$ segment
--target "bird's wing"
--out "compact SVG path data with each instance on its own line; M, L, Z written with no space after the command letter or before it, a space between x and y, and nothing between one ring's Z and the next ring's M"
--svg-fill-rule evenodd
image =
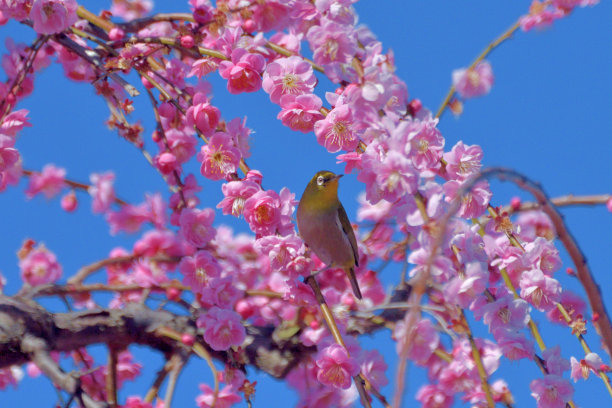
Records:
M351 245L354 256L356 266L359 266L358 262L359 258L358 248L356 238L348 217L346 212L341 203L338 209L338 215L342 228L348 239Z

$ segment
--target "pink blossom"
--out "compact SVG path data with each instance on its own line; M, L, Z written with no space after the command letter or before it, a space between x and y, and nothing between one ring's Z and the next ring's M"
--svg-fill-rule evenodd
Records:
M561 408L565 407L566 403L572 399L574 390L568 380L556 375L545 375L544 378L534 380L530 383L531 395L536 399L538 408Z
M481 162L483 155L481 147L477 145L465 145L460 140L452 149L450 152L444 153L443 157L447 164L446 167L446 172L451 180L465 180L474 174L479 172L482 165Z
M235 147L239 150L241 157L247 158L250 157L249 142L249 136L252 131L246 125L246 117L243 119L239 118L235 118L230 121L226 124L226 131L231 138L234 143Z
M19 261L19 266L21 270L21 276L23 280L31 286L35 286L49 283L53 283L60 279L62 272L62 267L58 262L55 255L51 252L42 243L29 252L26 257Z
M437 128L438 119L429 118L426 120L412 120L408 128L409 132L407 136L406 152L412 160L414 166L421 171L437 169L440 167L440 159L442 158L444 143L444 139Z
M577 318L585 315L586 306L584 301L576 294L566 289L565 288L562 292L558 301L572 318ZM553 307L547 312L547 316L552 322L564 325L567 325L566 320L557 307Z
M10 147L0 147L0 173L6 170L11 168L19 161L20 157L18 150Z
M538 309L538 310L547 311L554 307L560 298L560 295L562 290L558 281L545 275L540 269L534 269L533 270L524 272L521 277L519 284L521 289L520 295Z
M200 250L195 255L182 258L179 264L178 269L183 275L182 283L196 293L202 293L203 290L210 285L210 281L215 278L220 276L221 269L216 259L207 251Z
M392 150L389 151L376 170L376 182L381 195L381 198L389 202L394 202L408 194L412 194L417 190L418 175L410 160L399 152Z
M489 326L489 330L493 332L499 328L511 328L517 330L523 329L530 320L529 314L530 308L527 302L522 299L515 299L508 293L503 294L498 294L497 299L493 302L485 304L478 310L474 310L476 317L482 316L483 322Z
M222 387L215 399L215 391L207 384L200 384L199 387L202 393L196 397L196 403L199 408L212 408L213 406L216 408L228 408L242 400L242 398L236 393L232 387L228 386Z
M31 198L40 193L44 194L46 198L50 198L60 193L60 192L65 186L65 175L66 173L65 169L56 167L52 164L48 164L43 167L41 173L33 173L30 177L29 183L25 193L28 198Z
M490 190L488 181L484 180L477 182L470 190L463 193L461 197L458 196L461 191L461 182L454 180L446 182L443 186L445 195L445 201L450 203L456 200L460 200L460 207L458 213L459 216L465 218L472 218L480 216L483 213L490 201L492 194Z
M523 31L528 31L534 28L544 28L551 25L555 20L565 16L565 12L557 8L547 6L546 2L541 2L538 0L533 0L533 1L529 8L529 14L520 17L520 26Z
M606 203L606 207L610 213L611 211L612 213L612 198L610 198Z
M323 115L320 111L322 104L321 98L313 94L302 94L300 95L283 95L280 99L281 112L277 116L282 122L286 126L293 130L300 131L304 133L308 133L314 129L315 123L324 119Z
M33 23L34 30L40 34L55 34L63 31L77 21L77 16L76 12L78 5L75 0L34 0L29 16Z
M324 119L317 121L314 125L314 131L318 142L326 148L330 153L334 153L340 150L354 150L357 146L359 142L359 138L357 134L357 130L353 123L354 119L350 107L346 104L341 104L334 107L327 115Z
M466 99L481 96L487 94L490 90L494 79L491 65L486 61L481 61L472 69L465 69L465 68L454 70L452 74L452 82L460 96Z
M61 200L61 208L68 212L72 212L76 210L78 203L74 190L71 190L71 191L64 195Z
M209 103L208 99L204 93L199 92L194 95L191 106L187 109L186 116L187 123L190 127L195 125L205 136L211 135L215 130L219 122L220 117L220 113L219 109Z
M271 269L280 271L285 269L291 261L292 261L299 255L304 255L303 241L298 236L294 235L283 236L269 235L258 239L255 243L255 248L263 255L267 255L270 260L271 265Z
M274 233L281 220L281 200L279 195L272 189L267 191L258 191L246 200L244 206L244 216L252 231L259 235L269 235Z
M167 175L175 171L180 171L180 168L177 168L178 163L175 155L169 152L164 152L154 157L155 166L162 174Z
M23 376L23 372L21 368L17 366L11 366L9 367L0 369L0 390L5 390L10 384L15 388Z
M113 184L115 177L114 172L105 172L107 173L93 174L89 177L92 184L88 191L93 198L92 205L92 212L97 213L103 213L107 211L115 199L115 194Z
M438 347L440 341L439 336L432 322L428 319L421 319L414 327L407 329L403 320L397 323L392 336L398 341L396 346L398 354L402 353L404 343L407 337L411 339L409 348L403 357L411 360L418 364L423 365Z
M562 264L558 250L553 243L541 237L537 237L534 241L525 244L525 263L539 269L548 276L552 276L554 272L560 268Z
M281 97L285 95L292 95L296 96L304 94L311 94L317 81L311 65L302 58L298 56L293 56L286 58L281 58L277 59L268 65L263 76L262 88L269 94L270 98L273 103L280 104Z
M351 378L359 373L359 366L348 354L346 349L338 344L334 343L324 348L318 352L316 359L316 364L318 368L317 375L317 380L323 384L343 389L348 389L351 384Z
M197 156L197 160L202 163L200 169L202 175L213 180L221 180L230 174L235 173L238 167L240 159L240 152L234 146L228 134L221 132L216 132L209 140L208 144L202 146L201 151Z
M145 202L138 205L127 204L122 206L116 211L108 211L105 218L110 226L112 236L122 231L129 233L137 232L142 226L146 222L150 219L150 214L149 209Z
M219 65L219 72L221 77L228 80L227 87L228 91L232 94L238 94L244 92L254 92L260 89L262 84L260 75L265 67L265 59L259 54L253 54L242 48L237 48L232 51L231 61L222 61Z
M493 335L497 342L504 356L511 360L517 360L525 358L532 359L534 354L534 344L532 340L527 338L524 334L511 328L502 327L493 331Z
M230 214L236 216L240 216L243 211L244 205L247 199L257 192L261 190L260 186L254 182L250 181L231 181L222 185L222 191L225 197L216 207L222 209L222 213L226 215Z
M8 18L12 18L18 21L22 21L28 18L34 0L0 0L0 11Z
M237 313L231 310L225 310L217 307L213 307L197 319L197 326L204 331L204 339L210 346L214 350L218 351L227 350L233 346L240 346L244 340L246 335L245 329L241 322L240 317Z
M182 211L179 220L181 234L185 240L196 247L200 248L203 247L214 238L216 231L212 224L214 220L215 212L209 208L201 210L187 208Z
M556 236L556 231L549 217L542 210L534 210L520 213L517 219L516 224L518 228L518 236L527 241L532 241L536 239L536 237L542 237L552 241Z
M142 401L141 397L139 396L128 396L124 405L121 406L121 408L153 408L153 405L151 403Z
M389 383L386 374L387 366L382 355L376 350L369 350L364 352L360 359L361 360L360 367L360 372L376 389L380 389Z
M134 244L133 251L135 255L150 257L157 255L178 256L187 255L186 251L181 242L174 233L168 230L152 230L146 232L141 239Z
M570 363L566 359L561 356L561 349L557 344L556 346L548 348L542 352L542 358L544 359L546 368L547 368L549 374L559 375L562 376L564 371L570 370Z
M468 308L471 302L480 294L484 291L487 286L489 274L487 269L487 265L479 262L470 262L465 265L465 272L464 276L458 276L453 278L445 287L444 291L447 302L457 304L463 308Z
M355 169L361 170L361 153L355 152L349 152L336 156L337 159L336 164L345 163L344 173L347 174L351 173Z
M113 16L120 17L125 20L128 21L144 17L152 10L153 6L153 0L113 0L110 10Z
M239 290L234 284L234 279L229 276L221 278L214 278L209 281L209 285L205 286L200 292L199 301L203 307L208 307L217 306L224 309L232 309L236 303L243 295L243 291Z
M428 385L421 386L418 391L415 398L422 403L422 408L450 408L452 405L454 400L453 395L454 394L451 390L447 390L442 386L438 384L426 384Z
M0 135L6 135L11 137L15 137L24 127L29 127L33 126L28 122L27 114L28 116L29 111L25 109L21 109L19 110L13 111L4 117L0 126Z
M217 62L212 58L206 57L208 58L204 58L196 60L192 63L190 72L188 73L187 77L195 76L199 79L217 70L218 66L218 62Z
M312 26L309 30L306 37L313 52L313 58L316 64L324 65L334 63L350 63L357 50L356 37L353 32L354 29L352 25L342 25L327 19L323 18L320 25Z
M587 380L591 371L598 375L600 370L605 369L607 370L607 368L604 364L601 358L598 354L591 352L586 354L585 358L580 360L579 363L573 356L570 358L571 364L571 372L570 377L576 382L580 379Z

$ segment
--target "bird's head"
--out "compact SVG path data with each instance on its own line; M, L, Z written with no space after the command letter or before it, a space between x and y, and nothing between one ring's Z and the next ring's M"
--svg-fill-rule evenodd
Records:
M344 175L338 175L328 171L318 171L313 177L308 184L302 196L301 200L305 200L310 203L310 206L325 207L335 205L338 201L337 190L338 192L338 179Z

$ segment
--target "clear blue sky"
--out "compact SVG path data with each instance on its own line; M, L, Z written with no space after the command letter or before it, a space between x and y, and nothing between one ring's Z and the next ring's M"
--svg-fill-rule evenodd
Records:
M579 9L547 30L517 34L488 57L497 78L489 96L466 102L464 114L458 119L447 113L439 124L449 150L458 140L483 146L485 165L498 165L513 168L540 182L550 195L611 193L610 158L612 151L612 125L610 119L612 87L612 2L605 2L593 8ZM394 50L398 74L407 84L411 97L421 99L424 105L435 111L449 88L452 69L468 65L490 41L510 26L529 6L529 1L496 2L481 0L466 2L389 0L385 1L361 0L356 6L362 24L368 25L386 47ZM131 203L141 202L146 192L166 191L165 185L140 154L104 126L108 109L87 84L74 84L63 77L61 67L53 65L36 78L35 92L18 107L28 109L33 127L23 130L17 145L24 158L24 167L36 171L49 162L67 169L68 177L86 182L90 173L114 169L117 194ZM19 287L16 251L26 237L45 242L62 263L65 276L73 274L81 266L106 257L114 246L131 247L137 236L126 235L110 236L104 219L90 215L88 198L81 195L80 209L72 215L61 211L58 200L45 201L41 196L29 201L24 198L25 181L0 196L0 270L9 281L5 292L12 295ZM286 185L299 196L311 175L318 169L343 170L316 142L313 134L294 134L275 119L278 109L263 92L230 98L215 73L215 102L226 119L247 115L247 125L255 131L249 165L263 172L266 187L277 190ZM563 209L566 222L580 243L610 310L612 303L609 251L612 241L612 215L602 207ZM1 393L2 406L50 407L57 396L48 380L26 378L17 390ZM540 373L531 362L504 364L494 377L507 379L519 407L536 406L527 384ZM251 371L248 378L258 381L254 407L283 407L294 405L296 397L281 384ZM205 363L193 359L181 377L174 406L194 406L198 382L211 379ZM161 356L134 347L131 351L147 365L142 378L123 389L121 399L133 393L144 395L162 362ZM567 330L546 325L543 317L534 311L533 319L542 324L547 345L561 344L563 357L582 356L579 345ZM609 397L598 378L577 384L574 401L583 407L611 404ZM382 391L391 398L396 357L387 331L362 340L363 347L383 350L391 367L389 377L392 384ZM357 208L356 196L364 189L353 174L344 178L340 193L350 217L354 220ZM0 29L0 45L8 35L29 43L33 37L30 29L12 22ZM407 379L407 394L404 406L415 406L414 395L423 380L423 371L410 368ZM493 205L504 204L520 191L505 184L493 183ZM213 206L221 200L220 183L209 182L201 195L203 205ZM155 129L145 96L136 101L147 135ZM161 11L188 11L186 2L159 2ZM398 281L398 270L386 269L382 278L387 286ZM216 221L246 231L246 224L219 215ZM581 293L575 281L559 274L562 284ZM82 3L95 12L110 3L90 1ZM598 341L591 327L586 340L597 350ZM322 80L320 91L332 90L330 84ZM486 331L477 323L474 328L482 335Z

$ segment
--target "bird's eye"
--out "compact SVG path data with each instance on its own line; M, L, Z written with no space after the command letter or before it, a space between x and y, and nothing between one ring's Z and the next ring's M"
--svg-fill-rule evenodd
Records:
M321 186L324 184L325 180L326 179L322 176L319 176L317 179L317 183L320 187Z

